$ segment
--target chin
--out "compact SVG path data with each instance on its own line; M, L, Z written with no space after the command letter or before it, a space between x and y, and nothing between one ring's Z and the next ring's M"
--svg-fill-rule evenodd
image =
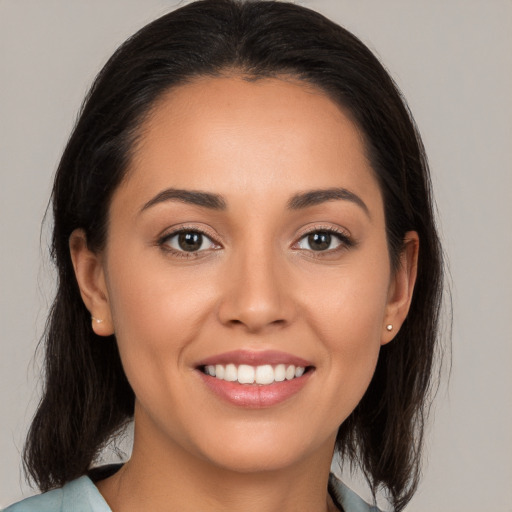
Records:
M304 459L297 451L293 453L286 453L276 450L269 450L267 446L266 450L256 449L237 450L235 454L231 449L229 453L217 453L208 458L216 465L226 471L243 474L249 474L271 472L277 472L291 467L297 464Z
M225 470L243 474L269 472L275 472L295 466L306 461L316 453L326 454L330 458L334 447L335 435L322 443L310 444L304 436L299 436L295 439L292 433L282 431L281 435L276 435L275 427L265 435L261 435L240 432L239 435L227 435L219 439L215 443L211 442L202 450L204 458L211 461L215 465Z

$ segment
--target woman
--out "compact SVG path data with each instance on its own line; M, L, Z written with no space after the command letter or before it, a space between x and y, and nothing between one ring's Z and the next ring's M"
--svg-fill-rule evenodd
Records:
M67 510L78 505L90 511L173 510L374 510L328 473L335 449L344 463L360 465L375 496L380 487L387 491L394 510L403 510L418 484L423 427L435 347L441 288L441 255L432 212L428 168L418 133L396 86L369 50L351 34L315 12L287 3L208 0L187 5L146 26L115 53L95 81L60 163L53 190L53 253L59 273L59 287L48 325L45 392L29 434L25 454L26 469L44 493L7 510ZM122 466L91 469L101 448L133 417L134 439L132 458Z

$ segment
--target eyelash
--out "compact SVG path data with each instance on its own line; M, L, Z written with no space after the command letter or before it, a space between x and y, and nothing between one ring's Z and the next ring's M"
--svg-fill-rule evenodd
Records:
M164 251L170 253L174 256L187 259L200 257L207 249L192 251L176 250L168 245L169 241L181 234L198 234L210 240L211 245L218 246L212 250L220 249L220 244L207 232L201 229L194 227L189 228L185 227L180 228L164 235L158 239L157 244ZM320 226L315 226L314 228L304 232L299 236L298 240L294 243L292 248L296 246L307 237L316 233L325 233L329 235L334 235L340 243L338 247L321 251L308 250L313 257L320 258L326 255L332 255L355 246L355 242L347 232L332 227ZM302 250L299 248L296 250Z
M325 226L317 225L310 229L300 234L298 241L293 244L296 246L303 240L315 233L324 233L336 237L340 243L339 246L333 249L329 249L321 251L308 250L310 257L319 258L335 255L350 248L354 247L356 243L349 233L344 230L338 229L331 226Z
M171 254L176 257L187 259L196 258L200 257L205 250L195 251L183 251L177 250L169 246L168 244L170 240L182 234L198 234L209 240L214 246L220 247L220 243L216 242L213 236L204 230L193 227L189 227L183 226L169 233L167 233L158 239L157 244L164 251Z

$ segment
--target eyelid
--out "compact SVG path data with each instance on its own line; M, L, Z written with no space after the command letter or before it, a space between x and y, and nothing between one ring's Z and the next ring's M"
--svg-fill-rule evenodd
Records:
M321 224L316 224L303 229L302 229L298 235L292 247L298 250L308 250L296 248L297 244L307 236L319 232L326 232L335 236L341 241L340 246L333 249L322 251L307 251L310 252L314 252L316 257L322 257L322 255L332 254L345 249L355 246L356 242L353 238L351 234L347 229L337 226Z
M168 240L182 233L198 233L209 239L211 243L215 246L212 250L220 249L222 245L218 239L221 238L216 234L212 234L210 230L202 226L200 227L192 224L180 224L166 229L162 234L157 237L156 244L166 251L186 257L193 257L198 255L207 251L207 249L189 252L175 249L166 244Z
M222 249L223 245L219 240L220 236L216 233L212 233L210 229L192 224L185 223L167 228L162 234L157 237L156 244L164 250L186 258L196 257L210 250ZM327 224L314 224L301 229L292 245L292 249L299 250L306 250L295 247L305 237L317 232L327 232L337 237L341 243L339 247L323 251L307 251L310 252L316 252L315 256L321 257L324 254L332 254L344 249L355 246L356 242L348 230L339 226L335 226ZM187 232L194 232L199 233L209 239L214 246L214 248L188 252L175 249L165 244L169 239L181 233Z
M317 224L301 229L297 236L297 240L299 240L306 236L319 231L333 233L340 236L342 239L346 239L351 240L352 236L350 232L345 228L338 226L329 225L323 224Z
M212 229L208 226L200 225L193 223L186 223L181 223L165 228L157 237L157 239L160 240L182 232L197 232L202 234L206 236L216 243L221 245L220 241L221 237L216 231Z

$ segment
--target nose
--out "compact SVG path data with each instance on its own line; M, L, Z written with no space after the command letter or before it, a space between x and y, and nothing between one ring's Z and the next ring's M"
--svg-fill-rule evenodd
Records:
M218 310L218 316L221 323L231 327L237 326L253 333L261 332L269 329L283 327L293 321L294 313L291 284L287 278L286 265L274 252L270 247L265 250L253 250L247 247L231 260L222 287L223 291Z

